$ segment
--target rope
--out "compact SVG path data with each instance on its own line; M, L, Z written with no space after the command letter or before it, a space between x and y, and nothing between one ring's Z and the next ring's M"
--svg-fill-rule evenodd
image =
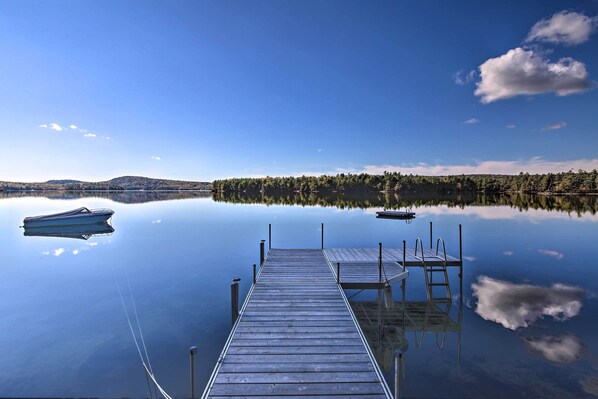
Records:
M138 316L134 299L131 288L128 273L126 271L127 283L133 308L142 344L147 361L151 375L155 375L154 374L149 356L144 339ZM154 391L157 397L158 397L155 386ZM151 391L150 396L151 398Z
M158 383L153 374L146 364L143 356L129 316L124 300L120 286L115 275L115 281L120 298L131 333L137 350L141 361L146 373L146 377L149 376L152 381L157 388L164 397L166 399L173 399L166 392ZM141 332L141 328L139 322L138 324L138 328L140 332L141 338L143 340ZM143 343L146 355L147 357L147 349L145 349L145 344ZM150 397L152 397L152 393L150 388ZM137 317L136 309L135 311L136 317ZM149 364L149 356L147 359ZM132 293L131 291L131 299L132 297ZM130 284L129 287L130 290Z

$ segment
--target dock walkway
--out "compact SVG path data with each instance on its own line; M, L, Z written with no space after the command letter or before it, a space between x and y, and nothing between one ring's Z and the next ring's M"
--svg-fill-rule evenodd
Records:
M297 249L271 249L246 300L205 390L203 398L261 398L265 397L306 398L348 397L357 398L393 398L372 354L348 302L321 250Z

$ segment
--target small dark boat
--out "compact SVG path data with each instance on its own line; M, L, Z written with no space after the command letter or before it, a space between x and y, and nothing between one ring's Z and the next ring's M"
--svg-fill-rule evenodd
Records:
M376 212L378 218L397 219L403 220L416 218L415 217L415 212L407 211L380 211Z

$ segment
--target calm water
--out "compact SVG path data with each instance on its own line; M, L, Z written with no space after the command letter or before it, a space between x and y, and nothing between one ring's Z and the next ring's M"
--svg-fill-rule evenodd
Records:
M260 239L267 239L267 223L273 223L273 247L316 247L320 245L320 223L325 223L327 247L400 246L404 238L411 246L417 236L428 238L428 223L433 220L436 234L446 239L449 253L458 254L458 223L463 224L465 261L460 358L458 365L459 332L448 332L444 338L433 333L406 332L405 373L402 388L404 397L598 397L598 303L597 238L598 216L589 212L569 213L556 209L526 209L474 201L465 206L425 205L414 208L418 216L412 223L375 219L375 209L340 209L336 207L246 204L231 203L193 195L171 201L167 195L121 194L117 197L0 197L0 396L41 396L148 397L146 381L119 294L134 321L133 298L154 371L165 390L178 397L188 397L188 347L198 345L197 384L203 389L230 330L229 284L233 277L242 277L241 292L243 299L251 281L251 264L258 262ZM83 239L24 236L20 227L23 217L79 207L112 207L114 233ZM407 284L407 302L425 301L422 270L413 269ZM451 275L455 303L450 316L459 323L456 270ZM376 294L349 292L355 302L375 300ZM395 372L383 364L390 386Z

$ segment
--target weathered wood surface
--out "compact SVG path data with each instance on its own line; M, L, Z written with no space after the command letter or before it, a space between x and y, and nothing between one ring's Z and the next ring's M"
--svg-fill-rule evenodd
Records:
M379 258L379 249L375 248L328 248L324 250L327 259L332 263L341 263L341 265L347 263L377 263ZM382 260L384 264L388 264L396 262L402 265L403 261L403 250L396 248L383 248L382 253ZM435 249L424 248L424 259L427 265L433 266L436 265L442 265L444 261L444 253L440 250L438 256ZM421 250L419 249L416 257L414 248L406 248L405 255L405 266L422 266ZM459 259L447 254L446 261L446 266L458 266L462 264Z
M409 272L395 262L391 262L383 263L382 267L381 280L378 267L378 263L369 263L365 262L361 263L353 262L342 263L338 269L336 264L331 263L334 276L337 277L337 270L340 271L340 279L338 280L344 288L350 285L354 288L358 288L360 284L366 285L373 284L383 284L388 281L391 285L408 277ZM378 288L374 286L371 288Z
M292 250L272 249L270 251L231 336L204 394L204 398L271 398L275 397L296 398L327 398L331 396L359 398L391 398L390 394L379 369L367 348L363 338L321 250Z

